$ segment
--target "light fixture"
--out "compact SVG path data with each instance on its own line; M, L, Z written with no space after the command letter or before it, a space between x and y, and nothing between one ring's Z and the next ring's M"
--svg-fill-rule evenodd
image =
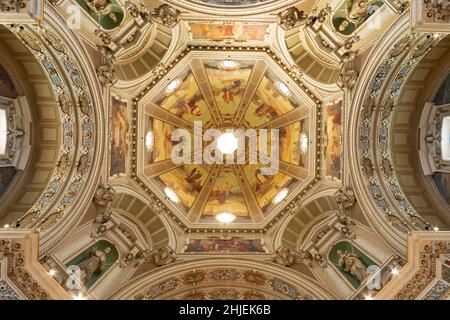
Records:
M290 91L286 84L278 81L274 81L276 82L274 84L278 92L283 96L288 97L290 95Z
M238 67L239 69L239 64L237 62L230 60L225 60L218 63L219 67L219 68L224 70L229 71L236 70Z
M9 224L5 224L4 227L5 228L9 228L11 226Z
M366 295L364 299L367 300L373 300L373 297L370 295Z
M308 148L308 144L309 144L308 138L306 134L302 133L300 136L299 141L299 147L301 152L303 153L307 152Z
M392 274L396 276L397 275L399 274L399 270L397 268L393 268L391 271Z
M277 204L284 200L288 194L289 190L286 188L284 188L275 195L273 199L273 204Z
M219 150L222 154L232 154L237 150L238 146L238 140L234 134L230 132L228 132L220 135L217 141L217 146Z
M56 270L52 269L51 270L50 268L49 273L51 276L55 276L56 274Z
M435 231L439 231L439 229L436 225L433 229Z
M2 155L6 153L8 134L7 122L7 118L6 111L5 110L0 109L0 154Z
M149 151L153 148L154 144L154 135L152 131L150 130L146 133L145 138L145 145L148 151L149 149Z
M221 223L229 223L233 222L236 218L237 217L233 214L229 212L221 212L217 214L216 213L216 217L215 215L216 220L220 222Z
M179 197L176 192L172 189L168 187L165 187L164 190L165 194L169 199L171 201L175 203L179 203Z
M73 296L73 299L76 300L86 300L82 293L81 292L79 293L78 294Z
M168 95L174 93L180 86L182 82L180 79L175 79L169 83L164 91L166 95Z

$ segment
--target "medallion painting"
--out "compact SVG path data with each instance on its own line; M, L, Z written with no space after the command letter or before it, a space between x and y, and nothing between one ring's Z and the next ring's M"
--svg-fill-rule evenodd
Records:
M124 12L120 5L117 2L117 0L76 0L79 5L99 24L106 30L111 30L119 26L123 20L124 16Z
M4 66L0 65L0 96L12 99L16 97L17 93L14 85L11 79L6 71L3 67Z
M222 23L214 22L212 23L189 23L190 33L193 40L207 40L220 41L225 40L242 41L264 41L268 36L270 24L230 23Z
M203 186L208 176L210 167L206 165L183 165L156 178L160 182L162 186L170 188L175 191L180 198L180 202L185 209L190 209Z
M212 122L212 117L207 104L204 99L196 80L193 74L189 68L186 68L182 74L177 78L173 80L170 84L173 85L173 89L169 92L165 91L160 93L155 102L159 106L177 116L187 121L192 123L195 121L202 121L203 127L205 128L210 126Z
M205 68L216 102L221 114L225 118L232 118L236 112L239 106L250 76L254 66L254 62L237 61L237 67L232 70L221 68L217 62L213 62L205 61Z
M67 263L66 266L77 271L79 268L79 275L81 283L88 289L104 275L107 271L117 260L119 255L117 250L113 244L104 240L100 240L93 245L84 250L84 251Z
M126 172L126 164L127 142L128 121L127 110L127 101L113 96L111 98L111 159L110 176L123 176Z
M189 239L185 247L185 253L265 253L266 251L263 244L261 239L240 239L236 238L230 239L208 238L210 239Z
M238 180L232 167L225 167L224 165L221 169L215 181L204 210L204 215L213 216L221 212L233 212L237 217L244 218L249 218L248 211Z
M0 199L7 190L11 184L17 172L16 168L10 167L0 167Z
M379 0L343 0L338 7L332 19L333 26L338 32L344 35L350 35L354 32L373 14L383 5L383 1Z
M341 179L341 164L342 142L342 103L341 101L331 104L326 105L326 126L325 130L326 138L325 156L326 162L326 176L332 179Z
M374 261L349 242L345 241L341 241L332 247L329 253L329 259L350 284L356 289L360 287L361 283L365 281L368 275L368 269L376 267L377 265Z

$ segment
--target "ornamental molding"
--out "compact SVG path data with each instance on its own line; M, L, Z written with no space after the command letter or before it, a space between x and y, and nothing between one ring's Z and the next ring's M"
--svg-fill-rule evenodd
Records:
M157 269L134 279L109 298L113 300L130 299L150 300L157 299L167 299L186 291L193 292L197 287L244 286L253 286L258 292L262 289L266 291L272 291L274 296L285 299L300 300L335 299L333 295L313 280L299 273L274 264L269 265L265 262L229 258L225 259L199 259L195 261L176 263L166 267Z
M185 0L163 0L163 2L167 3L173 6L173 7L182 9L185 11L193 12L203 14L219 16L233 17L252 16L267 15L271 12L286 9L291 6L297 4L301 0L267 1L267 3L262 3L246 6L240 6L218 5L203 3L199 1Z
M3 282L6 289L0 291L0 299L4 293L2 291L6 290L8 294L7 299L19 299L40 300L50 300L54 299L61 300L70 299L69 294L52 279L41 265L38 259L39 247L39 236L37 232L32 230L22 230L0 229L0 280L0 290Z
M400 300L412 300L425 298L429 297L428 293L438 290L442 291L441 288L435 288L435 284L442 282L446 287L445 291L449 291L448 280L448 275L446 271L444 263L450 253L450 232L420 232L414 231L408 236L407 263L393 279L373 298L377 300L389 300L393 299ZM442 296L446 295L441 291Z

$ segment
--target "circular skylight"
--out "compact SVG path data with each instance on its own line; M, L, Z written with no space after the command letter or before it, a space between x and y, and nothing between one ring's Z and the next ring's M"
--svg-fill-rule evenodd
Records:
M220 212L215 216L217 221L218 221L221 223L232 223L236 218L237 217L233 214L229 212Z
M179 203L179 197L176 192L172 189L168 187L165 187L164 190L165 194L168 198L171 201L175 203Z
M277 204L284 200L288 194L289 190L286 188L277 193L273 199L273 203L276 204Z
M5 154L6 150L7 140L7 126L6 111L0 109L0 154Z
M290 95L290 91L286 84L283 83L278 81L275 81L275 86L278 92L282 95L286 97L288 97Z
M219 63L219 68L224 69L222 70L227 70L229 71L237 69L239 66L240 65L236 62L231 60L224 60Z
M180 79L174 79L174 80L170 82L167 86L165 90L165 93L166 95L174 93L180 86L182 82Z
M147 150L151 150L153 148L154 144L154 135L152 131L148 131L146 134L145 139L145 145L147 149Z
M238 140L234 134L227 132L229 133L224 133L220 135L217 141L217 146L219 150L222 154L232 154L237 150L238 146Z
M299 143L299 147L302 153L303 151L303 153L307 152L308 148L308 144L309 144L308 138L306 134L302 133L300 136Z

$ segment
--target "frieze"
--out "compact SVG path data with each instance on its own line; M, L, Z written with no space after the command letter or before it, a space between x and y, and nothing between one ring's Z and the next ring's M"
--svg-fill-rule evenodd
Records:
M134 300L149 300L156 299L162 295L166 295L172 291L175 296L177 291L181 291L185 288L192 288L191 293L195 291L195 285L212 286L218 281L226 281L231 283L235 286L242 285L252 285L256 289L260 288L266 291L274 291L279 293L289 299L302 300L313 299L313 297L305 293L296 286L274 276L262 273L258 271L250 270L232 269L225 268L221 269L198 270L188 272L161 282L149 288L142 294L138 294L134 296Z

